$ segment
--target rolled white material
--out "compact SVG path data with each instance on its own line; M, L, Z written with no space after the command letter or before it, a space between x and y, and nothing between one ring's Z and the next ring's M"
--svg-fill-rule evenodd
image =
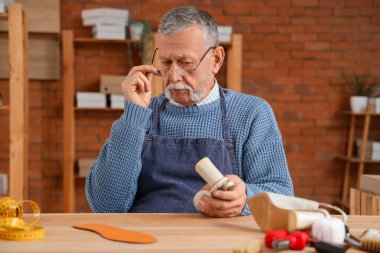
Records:
M291 231L299 230L310 229L314 221L318 220L319 219L324 218L329 216L328 212L323 212L316 210L314 211L289 211L288 218L288 230Z
M314 222L312 226L312 232L311 232L313 239L318 240L316 241L321 241L338 244L342 244L344 242L345 234L346 234L345 230L345 226L342 220L341 220L337 218L330 217L328 218L322 218L315 221Z
M215 166L209 159L209 158L206 157L202 159L195 165L195 169L197 172L211 187L224 177Z

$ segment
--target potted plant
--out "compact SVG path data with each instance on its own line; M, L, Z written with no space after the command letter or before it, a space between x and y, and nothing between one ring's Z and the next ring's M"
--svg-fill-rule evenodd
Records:
M373 81L369 81L368 77L363 75L364 76L357 75L356 73L352 74L349 74L343 73L342 76L343 79L349 86L353 92L354 95L350 97L350 103L352 112L358 113L363 112L366 110L369 100L369 95L370 97L375 86L375 84Z

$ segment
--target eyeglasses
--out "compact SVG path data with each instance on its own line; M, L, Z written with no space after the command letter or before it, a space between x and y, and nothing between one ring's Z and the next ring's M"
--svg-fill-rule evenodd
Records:
M195 67L187 67L175 69L171 70L168 66L168 68L157 68L157 71L153 74L157 76L161 76L165 77L168 76L171 71L172 71L178 75L179 76L188 76L193 75L196 70L209 51L212 49L214 49L217 47L209 47L207 50L200 59L198 63ZM154 53L152 59L152 65L153 65L156 53L159 49L160 48L155 48Z

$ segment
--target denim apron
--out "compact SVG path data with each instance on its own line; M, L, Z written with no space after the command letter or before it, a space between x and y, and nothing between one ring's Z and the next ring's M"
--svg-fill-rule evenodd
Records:
M152 125L149 132L145 137L142 154L142 168L138 180L138 188L134 202L129 212L152 213L193 213L197 212L192 202L194 195L207 183L195 172L195 164L201 159L207 156L220 171L223 175L228 174L236 174L236 165L234 157L233 143L228 137L228 126L225 100L223 90L219 86L221 112L222 114L223 140L212 139L208 138L191 139L185 138L165 139L158 135L160 114L164 111L168 99L164 99L154 117Z

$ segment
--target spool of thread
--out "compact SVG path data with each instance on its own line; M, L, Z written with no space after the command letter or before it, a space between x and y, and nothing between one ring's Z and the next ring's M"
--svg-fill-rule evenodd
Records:
M311 232L313 239L318 240L316 241L321 241L338 244L342 244L344 241L346 233L345 229L345 225L341 219L330 217L326 217L328 218L322 218L314 221L312 225L312 229Z

